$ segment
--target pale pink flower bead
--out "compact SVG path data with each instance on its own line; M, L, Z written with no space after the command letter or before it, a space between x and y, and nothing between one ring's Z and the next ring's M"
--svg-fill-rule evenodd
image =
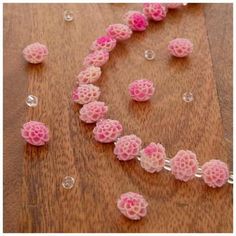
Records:
M191 41L187 39L183 38L177 38L169 42L168 46L168 50L170 53L172 55L176 57L185 57L189 55L193 50L193 45Z
M213 159L208 162L205 163L202 167L202 177L205 183L209 186L214 188L217 187L221 187L227 182L229 177L229 173L228 166L223 162L222 161Z
M31 44L24 48L23 53L23 57L24 55L25 60L33 64L37 64L43 62L43 61L46 57L48 54L48 50L46 46L37 42L32 44Z
M109 59L109 52L108 52L105 50L99 50L88 54L85 58L83 64L85 67L92 66L92 65L98 67L100 67L104 65Z
M126 40L130 38L132 34L132 30L126 25L122 24L112 24L111 26L110 24L106 30L107 35L117 40L118 41Z
M133 100L138 101L146 101L150 99L154 93L155 91L155 89L152 81L144 79L140 79L142 80L136 80L131 83L128 88L129 92L129 94Z
M82 104L82 105L85 104L98 100L99 97L101 93L100 90L100 88L91 84L85 84L80 86L76 88L75 88L72 94L72 100L77 103Z
M184 5L181 3L166 3L165 6L169 9L176 9L181 7L182 6Z
M139 220L147 214L147 208L148 204L146 200L145 200L143 196L137 193L132 192L128 192L121 195L117 202L117 206L121 213L128 218L132 220Z
M171 173L175 176L176 180L177 179L185 182L190 180L194 178L198 168L198 162L195 153L192 152L188 150L187 151L181 150L170 160Z
M76 77L76 83L77 85L86 84L94 83L95 82L100 78L101 74L101 69L100 67L90 66L80 72Z
M123 128L120 122L116 120L106 119L102 120L101 120L96 123L96 126L93 131L95 139L100 142L103 143L108 143L113 142L122 134Z
M90 48L91 51L102 50L107 50L109 52L113 50L115 48L116 44L116 39L113 38L109 36L103 36L95 40L92 44Z
M22 129L21 130L21 134L22 136L26 141L27 142L35 146L41 146L46 144L49 140L49 129L43 123L36 121L31 121L24 124Z
M166 157L165 149L161 144L157 143L158 144L152 143L149 144L149 145L140 151L140 163L142 168L151 173L158 172L162 170L164 166Z
M148 21L145 15L142 13L138 11L128 11L123 17L124 22L132 29L130 30L137 31L145 31L148 26Z
M157 3L144 3L143 8L143 12L147 18L156 21L161 21L165 18L167 13L167 9L163 4Z
M124 161L130 160L134 158L139 154L141 147L142 142L140 138L135 135L130 135L122 136L120 139L119 137L116 143L115 142L114 154L118 156L117 157L119 160Z
M96 101L95 101L84 105L83 106L80 110L80 119L86 123L94 123L103 118L104 118L108 110L108 108L105 104L104 102Z

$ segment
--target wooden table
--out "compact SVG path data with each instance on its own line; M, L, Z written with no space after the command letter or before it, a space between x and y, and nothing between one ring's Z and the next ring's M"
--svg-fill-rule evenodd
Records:
M228 184L219 189L209 188L199 179L184 183L176 180L166 171L156 174L150 174L144 171L135 160L123 163L119 162L113 154L113 145L96 143L92 134L93 125L84 124L79 120L78 113L79 107L71 103L71 91L73 87L75 74L80 71L83 60L92 41L104 33L104 29L111 23L118 23L125 12L132 9L141 10L141 4L4 4L4 232L232 232L232 185ZM119 44L111 54L109 62L103 68L102 78L97 84L102 90L101 99L109 105L109 117L121 120L127 135L133 133L141 137L145 145L152 141L162 143L166 148L168 156L172 156L180 149L188 149L196 152L200 164L214 158L224 160L232 169L232 4L190 4L182 9L169 12L166 20L158 23L150 23L149 29L142 33L134 33L131 39ZM149 203L148 216L138 222L130 221L121 215L116 207L116 200L120 194L127 191L141 192ZM30 120L37 120L46 123L50 128L52 137L48 146L37 148L24 143L20 135L20 129L23 123ZM127 92L127 87L130 82L141 77L153 80L156 86L156 92L150 102L144 103L131 102ZM26 45L39 40L48 46L50 53L45 63L38 65L27 64L22 57L21 51ZM194 53L188 58L182 59L171 58L167 52L167 42L176 37L185 37L191 39L194 45ZM75 186L70 190L63 189L61 183L64 177L69 175L76 178ZM35 108L26 107L25 99L30 93L39 97L39 105ZM72 9L76 18L71 22L63 22L63 9ZM146 61L143 55L145 49L153 49L157 53L154 61ZM195 100L191 103L182 102L182 94L187 91L192 91Z

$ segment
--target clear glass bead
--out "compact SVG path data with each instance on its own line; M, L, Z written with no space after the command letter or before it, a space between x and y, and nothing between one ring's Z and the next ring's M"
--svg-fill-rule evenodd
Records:
M228 178L228 183L233 184L233 172L230 172L229 179Z
M195 177L201 178L202 176L202 168L200 167L198 167L197 174L196 172Z
M187 6L189 4L187 3L183 3L183 6Z
M170 171L171 171L170 163L170 159L165 159L164 169Z
M36 107L38 104L38 98L37 97L33 95L29 95L26 99L27 100L25 100L27 105L30 107Z
M186 102L188 103L193 101L194 99L193 94L190 92L186 92L182 95L182 99Z
M74 186L75 180L74 178L70 176L67 176L63 179L62 184L63 188L68 189L70 189Z
M74 11L69 10L65 10L64 13L64 20L69 22L73 20L74 16L72 15L74 15L73 12Z
M145 50L144 55L145 59L148 60L153 60L155 57L155 52L152 50Z

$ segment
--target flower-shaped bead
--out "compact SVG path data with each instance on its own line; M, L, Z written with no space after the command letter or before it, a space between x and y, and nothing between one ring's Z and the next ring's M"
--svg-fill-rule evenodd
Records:
M146 200L145 200L143 196L137 193L132 192L128 192L121 195L117 202L117 206L121 213L128 218L132 220L139 220L147 214L147 208L148 204Z
M37 64L43 62L43 61L46 57L48 54L48 50L46 46L37 42L32 44L31 44L24 48L23 53L23 57L24 55L25 60L33 64Z
M167 9L163 4L157 3L144 3L143 8L143 12L148 19L151 19L155 21L161 21L166 17Z
M117 40L118 41L126 40L130 38L132 34L132 30L126 25L122 24L112 24L111 26L110 24L106 30L107 35Z
M146 16L142 13L138 11L128 11L123 17L124 22L132 29L130 30L137 31L142 31L146 30L147 26L148 26L148 22Z
M142 142L140 138L135 135L130 135L122 136L120 139L119 137L116 143L115 142L114 154L118 156L117 157L119 160L124 161L130 160L134 158L139 154L141 147Z
M223 162L222 161L213 159L208 162L205 163L202 167L202 177L205 183L209 186L214 188L217 187L222 187L227 181L229 177L229 173L228 166Z
M181 3L166 3L165 6L169 9L176 9L181 7L182 6L184 5Z
M102 120L101 120L96 123L96 126L93 131L94 135L96 140L102 143L108 143L113 142L122 134L123 128L120 122L116 120L106 119Z
M107 50L109 52L113 50L115 48L116 44L116 39L113 38L109 36L104 36L100 37L93 42L90 48L91 51L102 50Z
M158 144L152 143L149 144L149 145L140 151L140 163L142 168L151 173L157 172L161 171L164 166L166 157L165 149L161 144L157 143Z
M85 58L83 64L85 67L94 65L92 66L100 67L104 65L109 59L109 52L105 50L99 50L88 54Z
M85 104L98 100L99 97L101 92L100 93L100 88L91 84L85 84L80 86L76 88L75 88L72 94L72 100L77 103L82 104L82 105Z
M155 89L152 81L144 79L140 79L142 80L136 80L131 83L128 88L129 92L130 95L133 100L138 101L145 101L149 100L154 93Z
M80 110L80 119L86 123L94 123L103 118L104 118L108 110L108 108L105 104L104 102L96 101L95 101L84 105L83 106Z
M169 42L168 47L168 51L169 49L170 54L176 57L185 57L192 53L193 49L193 45L191 41L187 39L183 38L177 38Z
M26 141L27 142L35 146L41 146L46 144L49 140L49 129L43 123L36 121L31 121L24 124L22 129L21 130L21 134L22 136Z
M86 84L94 83L95 82L100 78L101 74L101 69L100 67L90 66L80 72L76 77L76 83L77 85Z
M170 160L171 173L175 176L176 180L177 179L185 182L194 178L198 168L198 162L195 154L192 152L188 150L187 151L181 150Z

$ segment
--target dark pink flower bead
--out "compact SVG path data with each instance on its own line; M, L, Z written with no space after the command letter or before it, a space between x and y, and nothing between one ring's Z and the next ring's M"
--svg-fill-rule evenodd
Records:
M121 41L126 40L130 38L132 34L132 30L126 25L122 24L112 24L111 26L110 24L106 30L107 35L117 40L117 41Z
M132 29L130 30L137 31L145 31L148 26L148 21L145 15L142 13L138 11L129 11L123 16L124 22Z
M41 146L46 144L49 140L49 130L43 123L36 121L31 121L24 124L22 129L21 130L21 134L22 136L26 141L27 142L35 146Z
M100 78L101 74L101 69L100 67L90 66L80 72L76 77L76 84L78 85L94 83L95 82Z
M176 57L185 57L192 53L193 49L193 45L191 41L187 39L183 38L177 38L169 42L168 49L168 50L170 53L172 55Z
M99 51L95 51L87 55L84 60L83 64L85 67L92 66L100 67L104 65L109 59L109 52L108 52L105 50L97 50Z
M209 186L214 188L217 187L221 187L227 182L229 177L229 173L228 166L223 162L222 161L213 159L208 162L205 163L202 167L202 177L205 183Z
M132 220L139 220L144 217L147 213L147 208L148 204L146 200L145 200L143 196L137 193L132 192L128 192L121 195L117 202L117 206L121 213L128 218Z
M116 39L113 38L109 36L103 36L95 40L92 44L90 48L91 51L101 50L105 50L109 52L113 50L115 48L116 44Z
M144 3L143 8L143 12L145 16L149 19L156 21L161 21L166 17L167 11L167 7L166 9L165 5L158 3Z

